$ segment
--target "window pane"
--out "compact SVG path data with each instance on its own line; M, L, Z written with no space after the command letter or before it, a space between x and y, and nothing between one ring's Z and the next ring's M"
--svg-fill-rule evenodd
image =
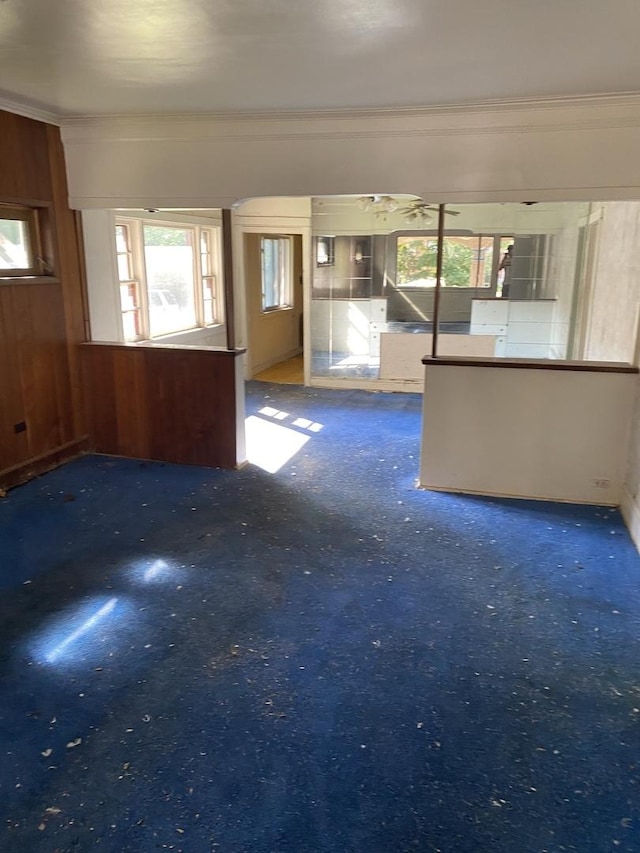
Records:
M129 256L126 254L119 254L117 258L119 279L121 281L129 281L132 277L129 260Z
M205 324L211 324L216 322L215 301L215 280L211 277L207 277L203 279L203 319Z
M140 318L140 313L138 299L138 290L136 282L129 282L120 286L121 305L124 337L126 341L133 341L137 340L141 337Z
M281 237L274 238L262 238L261 243L262 253L262 307L265 311L290 305L291 299L291 243L289 238Z
M128 251L128 230L126 226L122 225L116 225L116 249L118 253Z
M0 219L0 269L29 269L33 266L29 244L29 235L27 223L17 219Z
M151 337L191 328L197 325L194 291L194 277L193 234L192 229L157 226L144 226L144 240L149 312L149 331Z
M397 285L422 287L435 286L436 280L437 252L437 239L429 237L398 237L397 244Z

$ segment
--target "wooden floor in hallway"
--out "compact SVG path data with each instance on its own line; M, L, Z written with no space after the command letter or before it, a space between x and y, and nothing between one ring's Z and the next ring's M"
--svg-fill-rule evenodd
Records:
M292 358L274 365L261 372L252 378L260 381L272 382L276 383L304 385L304 379L303 356L301 354Z

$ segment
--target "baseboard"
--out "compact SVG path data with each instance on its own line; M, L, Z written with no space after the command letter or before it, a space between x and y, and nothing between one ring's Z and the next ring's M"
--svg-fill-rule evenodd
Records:
M24 461L0 471L0 489L5 490L21 484L81 455L89 450L89 436L82 437L67 443L39 456Z
M422 394L424 387L424 380L394 380L364 379L355 377L333 378L321 376L311 376L310 387L333 389L401 392Z
M572 497L568 497L537 495L527 495L496 491L482 490L476 490L468 488L450 487L422 483L418 481L416 487L421 490L438 492L448 494L454 494L467 495L491 498L501 498L512 500L535 501L554 503L560 503L572 505L597 506L603 506L614 508L620 506L615 502L585 500Z
M640 550L640 505L634 496L630 493L626 487L622 488L622 497L620 506L620 510L631 538L639 552Z
M251 378L273 366L302 354L303 351L301 347L297 347L272 359L269 359L251 368Z

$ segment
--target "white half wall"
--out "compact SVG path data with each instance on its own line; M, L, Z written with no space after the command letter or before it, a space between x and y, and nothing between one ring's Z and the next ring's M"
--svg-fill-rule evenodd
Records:
M421 486L438 490L616 506L620 503L627 459L631 415L637 376L632 373L621 373L428 364L425 369L425 387L420 479Z

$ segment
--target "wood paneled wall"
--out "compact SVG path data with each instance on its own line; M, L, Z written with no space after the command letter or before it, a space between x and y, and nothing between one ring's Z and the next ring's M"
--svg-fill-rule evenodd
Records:
M54 275L37 279L12 280L0 278L0 487L10 486L78 453L86 445L86 431L77 350L85 335L82 272L76 217L68 206L64 157L58 128L0 110L0 201L42 206L44 213L44 242L53 261Z
M98 452L129 457L234 469L237 464L236 401L236 361L243 351L222 350L101 343L95 342L81 346L82 363L92 446Z

